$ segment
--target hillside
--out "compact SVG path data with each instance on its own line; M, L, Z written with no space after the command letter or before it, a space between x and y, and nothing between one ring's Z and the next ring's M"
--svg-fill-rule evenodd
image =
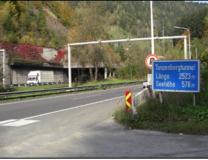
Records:
M71 42L90 41L98 40L143 37L150 37L150 5L149 1L0 1L0 41L15 44L28 44L49 47L57 49L65 48L67 43ZM208 59L207 39L208 31L208 10L207 5L189 2L179 1L153 1L154 25L154 36L166 36L188 34L184 30L176 29L173 26L180 26L190 28L192 40L192 50L198 49L200 58L201 54L204 60ZM124 68L120 68L118 74L122 77L129 77L130 74L136 77L145 75L147 71L144 65L144 59L150 51L150 42L140 42L138 43L129 43L110 45L100 45L94 46L90 45L82 47L72 47L72 52L78 54L72 54L72 58L81 65L91 64L97 69L102 62L110 70L116 65L123 64ZM157 55L162 55L166 54L166 58L175 59L181 58L183 51L183 46L182 42L172 42L171 40L166 42L162 41L156 43L155 47ZM10 55L18 55L19 53ZM26 57L23 61L27 61ZM34 57L32 56L24 56L27 57Z
M7 1L5 2L0 2L0 40L4 42L23 43L33 44L42 46L46 46L56 48L63 47L61 46L67 42L67 34L69 25L63 21L70 21L71 15L70 17L70 12L65 12L71 9L68 4L66 5L62 4L65 2L58 2L36 1ZM56 6L56 10L53 10L53 6ZM67 17L65 20L63 17Z
M90 8L90 6L94 6L94 7L98 6L97 9L97 13L99 12L98 9L103 10L102 16L106 18L105 22L107 23L106 27L108 27L108 32L112 38L128 37L143 37L150 36L150 6L149 1L108 1L92 2L90 1L86 2L79 1L75 2L70 2L71 7L72 6L76 13L80 14L83 10L85 5L85 8ZM206 5L195 3L189 3L181 1L154 1L153 3L154 21L155 35L161 36L162 35L171 35L175 34L174 25L180 25L180 21L182 17L199 12L199 10L202 10Z
M104 24L106 33L107 35L103 37L110 38L135 37L142 37L150 35L150 28L149 1L100 1L96 2L86 1L33 1L0 1L0 41L23 43L27 43L58 48L66 44L68 40L74 41L79 39L74 39L67 36L71 36L69 30L77 25L77 21L85 17L83 7L89 8L94 6L96 9L94 13L99 15L103 18L103 22L99 22ZM181 18L192 13L197 12L206 6L204 5L193 3L185 3L182 1L175 2L167 1L156 1L153 3L154 9L155 35L169 35L174 34L175 30L173 29L173 25L177 25ZM99 26L103 24L98 24L99 20L95 24ZM89 13L87 17L91 16Z

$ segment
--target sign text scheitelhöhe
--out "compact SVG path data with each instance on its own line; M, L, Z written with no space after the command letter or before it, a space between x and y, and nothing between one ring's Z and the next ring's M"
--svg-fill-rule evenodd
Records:
M155 91L159 91L178 92L199 92L200 90L200 61L198 60L167 60L169 61L161 60L155 60L157 61L153 61L152 82L152 89Z

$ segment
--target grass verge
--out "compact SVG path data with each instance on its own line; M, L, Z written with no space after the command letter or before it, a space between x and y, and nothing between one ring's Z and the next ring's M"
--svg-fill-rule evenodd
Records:
M165 100L163 104L160 104L158 100L151 99L139 107L137 109L138 114L134 116L131 114L125 112L124 107L119 109L114 113L114 117L116 121L125 126L135 129L140 129L155 130L167 132L172 133L197 134L208 134L208 109L207 104L200 104L196 106L192 106L190 101L191 95L183 94L186 97L177 98L181 95L171 93L173 94L165 95ZM191 104L187 104L188 101Z
M96 81L91 81L84 83L74 83L74 86L89 86L87 85L91 86L89 85L95 85L110 84L125 83L129 82L138 81L136 79L134 80L122 79L118 79L113 78L104 80Z
M112 78L110 79L98 81L92 81L84 83L72 83L72 85L73 87L84 86L94 85L109 84L123 83L128 82L132 82L137 80L133 80L117 79ZM17 91L26 91L33 90L44 89L59 88L68 87L68 84L55 84L53 85L48 85L32 86L27 86L15 87L14 90Z

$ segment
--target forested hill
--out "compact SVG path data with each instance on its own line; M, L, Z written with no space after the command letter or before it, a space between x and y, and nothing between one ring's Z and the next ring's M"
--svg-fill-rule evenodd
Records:
M0 40L3 41L19 43L28 43L58 48L67 43L68 40L72 41L81 40L81 39L86 40L90 39L83 36L77 37L76 32L84 32L79 25L82 25L92 18L95 20L95 28L101 26L101 35L98 31L96 36L92 36L91 39L98 38L98 39L107 38L139 37L150 36L150 12L149 1L97 1L92 2L88 1L32 1L0 1ZM153 3L154 9L155 35L170 35L174 33L173 25L179 25L181 18L191 14L196 13L203 9L206 6L195 3L186 3L182 1L176 2L178 1L156 1ZM89 26L94 24L85 24ZM91 34L89 32L85 34Z
M131 36L142 37L150 35L150 5L149 1L107 1L105 2L101 2L104 9L105 13L102 13L102 16L105 15L107 19L106 21L110 23L111 27L114 27L113 31L117 32L111 34L115 34L123 31L124 36L126 34ZM181 1L154 1L153 4L154 21L155 27L155 34L158 35L167 34L172 34L174 30L173 31L173 26L180 23L180 21L184 16L191 15L198 12L206 6L201 4L195 3L189 3ZM80 4L79 2L70 2L75 7L72 7L76 10ZM86 5L87 6L93 5L96 6L96 4L92 4L91 5L89 1ZM83 3L85 2L80 2Z
M58 48L65 44L67 40L68 29L72 20L71 18L73 14L73 11L68 3L69 2L32 1L0 1L0 40L5 42L22 43L26 43Z

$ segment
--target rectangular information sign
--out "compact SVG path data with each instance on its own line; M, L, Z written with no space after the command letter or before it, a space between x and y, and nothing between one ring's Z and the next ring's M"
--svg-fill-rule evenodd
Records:
M200 90L200 61L198 60L155 60L154 62L153 60L152 75L152 89L155 91L179 92L199 92Z

